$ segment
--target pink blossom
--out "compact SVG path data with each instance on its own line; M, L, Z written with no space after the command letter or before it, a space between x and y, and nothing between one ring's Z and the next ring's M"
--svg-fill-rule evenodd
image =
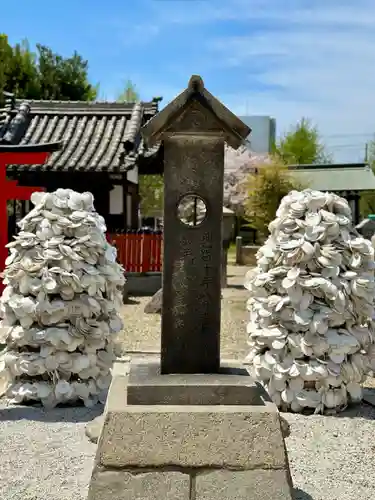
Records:
M244 188L244 184L249 174L254 173L259 166L271 163L272 159L268 154L261 155L253 153L248 147L242 146L237 151L227 145L225 149L224 172L224 206L228 207L237 212L241 211L246 195Z

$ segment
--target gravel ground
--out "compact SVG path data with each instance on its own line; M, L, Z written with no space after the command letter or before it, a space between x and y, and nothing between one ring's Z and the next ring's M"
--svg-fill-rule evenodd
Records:
M86 500L96 447L85 437L85 425L102 411L102 406L90 410L83 408L61 408L48 412L36 407L12 406L2 402L0 408L0 500ZM373 500L375 496L375 445L372 439L375 434L375 407L363 404L346 411L337 416L308 416L284 414L291 426L291 434L286 441L295 489L295 500ZM223 357L238 357L246 353L246 337L244 329L246 293L238 290L239 278L235 275L229 283L233 286L225 291L223 301L223 332L222 339ZM158 352L160 319L153 315L143 315L143 306L147 300L137 298L138 304L123 306L128 326L124 334L124 345L128 351ZM231 268L231 275L239 274L238 268ZM367 386L374 386L373 380L369 380Z
M235 266L228 266L228 283L229 287L223 290L221 322L221 356L224 358L236 358L243 357L247 352L247 345L246 324L247 320L246 305L246 291L244 291L242 284L246 268ZM146 297L131 298L131 303L123 306L123 314L125 326L121 339L124 349L128 352L145 352L156 353L160 352L160 315L156 314L143 314L144 307L150 299Z
M102 406L89 410L82 408L61 408L46 412L40 408L23 406L19 407L8 406L4 402L0 407L0 448L2 452L0 459L0 500L82 500L87 498L87 489L90 478L96 446L85 437L85 424L96 416L102 411Z

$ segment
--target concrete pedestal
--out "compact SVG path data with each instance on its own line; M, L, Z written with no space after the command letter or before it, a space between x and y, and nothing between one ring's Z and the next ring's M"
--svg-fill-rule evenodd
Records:
M125 364L123 374L116 370L108 396L103 426L98 446L94 469L89 490L89 500L268 500L292 500L292 485L278 409L260 394L254 398L255 385L245 382L255 404L174 405L170 404L128 404L128 371ZM141 379L139 369L129 386ZM218 375L204 375L207 380ZM163 396L159 381L157 391ZM185 394L192 394L191 385ZM156 368L151 366L147 369L151 372ZM204 386L211 386L209 380Z
M218 374L175 374L161 375L160 363L155 361L132 363L127 388L127 401L128 405L214 405L263 405L263 399L268 397L262 386L251 378L247 370L239 363L222 363Z

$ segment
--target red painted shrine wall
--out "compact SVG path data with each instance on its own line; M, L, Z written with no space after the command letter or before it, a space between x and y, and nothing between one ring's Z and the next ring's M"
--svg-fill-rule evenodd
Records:
M43 152L2 152L0 151L0 272L4 271L5 263L8 253L6 246L8 242L8 225L7 200L26 200L30 199L32 193L36 191L43 191L43 188L37 187L30 187L18 186L17 181L11 181L6 179L6 166L11 164L24 165L44 164L49 157L49 153ZM2 293L4 287L1 279L0 284L0 293Z

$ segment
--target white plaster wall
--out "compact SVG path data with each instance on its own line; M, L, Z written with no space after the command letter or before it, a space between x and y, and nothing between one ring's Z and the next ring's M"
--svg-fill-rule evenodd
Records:
M127 173L127 177L128 181L133 183L138 184L138 168L137 166L133 169L128 171Z
M117 185L110 191L109 210L110 214L112 215L116 215L121 214L124 212L123 195L123 186L121 185Z

